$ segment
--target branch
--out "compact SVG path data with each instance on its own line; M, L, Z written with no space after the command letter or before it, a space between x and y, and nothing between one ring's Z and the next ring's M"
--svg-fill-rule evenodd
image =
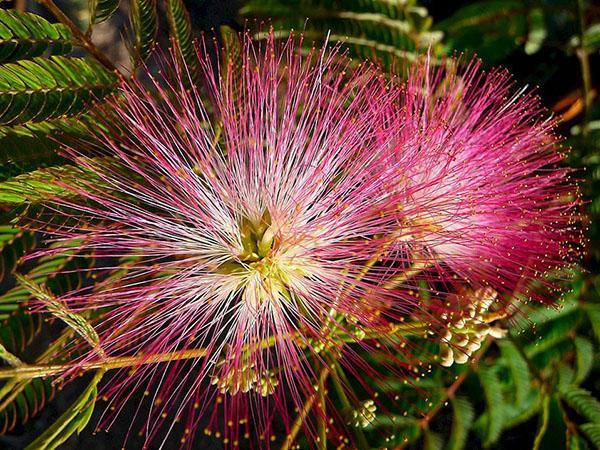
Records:
M280 450L290 450L294 441L300 430L319 393L315 393L307 399L295 420L290 431L286 437L286 440ZM324 385L326 380L330 373L329 367L325 366L320 373L319 378L319 386Z
M114 65L106 55L94 45L90 37L83 33L71 19L55 4L53 0L37 0L40 4L44 6L63 24L69 28L78 42L96 59L109 70L120 75L120 73Z
M80 369L84 371L95 369L111 370L121 368L138 366L180 360L195 359L200 358L206 355L206 349L202 348L198 348L164 353L152 355L145 355L121 357L108 357L101 360L85 363L53 364L25 365L13 368L4 368L0 369L0 379L28 379L52 376L61 374L71 369Z
M577 0L578 10L578 15L580 31L580 47L575 51L580 62L581 73L583 89L584 113L582 124L582 134L585 136L588 132L588 126L592 104L592 96L591 73L588 49L587 49L584 41L585 35L585 29L584 4L583 0Z
M419 429L423 430L427 428L432 420L433 420L446 404L448 400L454 398L456 392L466 379L471 372L472 369L477 365L479 361L485 354L493 341L493 338L488 337L485 343L470 362L469 365L444 392L443 396L438 402L418 423ZM399 450L405 448L407 442L393 448Z

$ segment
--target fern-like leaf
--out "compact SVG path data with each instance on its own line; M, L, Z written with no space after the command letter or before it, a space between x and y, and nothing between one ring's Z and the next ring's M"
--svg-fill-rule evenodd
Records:
M80 433L85 427L89 421L95 405L97 394L97 386L105 372L99 370L86 388L69 408L48 428L37 438L26 447L26 450L52 450L57 448L71 436L76 433Z
M101 355L104 355L99 343L99 337L95 330L84 317L71 310L66 304L56 297L46 288L28 277L16 273L19 284L28 290L39 302L43 303L47 310L54 316L62 321L80 336L93 348Z
M131 4L130 17L134 34L134 48L136 52L136 62L145 60L148 56L153 48L158 30L158 21L156 0L132 0Z
M40 169L68 163L66 159L59 155L58 150L61 144L65 140L65 136L71 137L76 136L89 139L91 135L89 125L95 122L90 122L87 115L80 115L75 118L62 118L40 122L32 122L20 125L0 127L0 182L24 173Z
M577 366L576 364L575 383L577 384L583 382L588 376L592 368L594 356L594 350L592 342L585 338L578 336L574 339Z
M444 442L441 435L430 430L425 430L423 434L423 450L442 450Z
M54 56L48 59L39 57L31 60L25 60L0 66L0 124L14 124L32 121L40 121L77 113L94 101L108 94L113 88L116 81L116 74L107 71L98 61Z
M512 381L514 385L515 404L519 405L523 403L531 390L531 374L527 363L523 357L512 342L504 340L506 341L499 341L498 344L502 354L503 360L510 370Z
M34 234L17 229L10 226L2 226L0 229L0 282L6 282L7 275L11 273L17 265L21 257L34 248L36 241ZM1 299L7 294L3 294L0 298L0 320L4 320L8 318L12 312L16 309L13 302L4 303Z
M600 424L600 402L588 391L582 388L573 386L569 387L561 388L560 394L562 399L581 416L594 423Z
M69 53L72 49L72 36L70 30L62 24L52 24L41 17L34 14L11 10L0 10L0 63L39 56L46 51L56 55Z
M389 64L396 59L414 59L418 51L438 42L442 37L441 33L429 31L432 21L425 8L416 5L416 1L393 2L382 0L351 0L341 3L331 0L250 0L241 10L242 15L258 19L273 20L276 29L291 30L304 30L304 34L308 37L307 44L314 39L323 42L328 35L331 40L342 41L349 45L357 55L378 60L384 64Z
M446 46L450 49L463 49L476 52L486 63L491 64L498 61L509 54L518 47L519 42L525 42L527 33L527 18L525 14L526 10L521 1L505 0L485 0L474 3L470 3L459 9L450 17L437 24L436 28L444 33Z
M600 424L592 423L581 424L580 428L585 434L596 448L600 448Z
M497 441L501 434L503 428L504 416L503 406L504 402L501 387L496 368L492 367L483 366L478 369L477 373L483 390L486 402L486 410L484 414L480 419L484 433L484 446L488 447Z
M589 320L592 326L593 331L597 341L600 343L600 304L590 303L585 305L585 309Z
M196 77L198 72L198 63L193 41L193 33L191 24L189 14L182 0L166 0L167 16L170 29L170 35L177 45L181 55L190 71L192 77Z
M9 204L38 203L56 196L70 196L74 193L64 185L76 186L87 177L92 176L80 168L72 165L64 165L35 171L20 175L0 183L0 204Z
M23 381L10 380L0 388L0 434L4 434L10 431L19 424L24 424L41 411L44 406L54 397L55 389L50 380L42 379L41 378Z
M469 431L472 426L474 417L474 409L470 402L464 397L455 397L451 402L453 413L453 418L451 431L447 446L447 450L461 450L465 448Z
M119 5L119 0L89 0L90 25L95 24L102 22L106 20L118 9Z
M82 275L75 271L66 271L61 274L61 270L68 268L74 269L76 264L82 264L80 259L73 258L73 253L69 252L64 252L58 254L48 255L40 258L32 269L27 272L27 276L36 283L40 284L47 283L53 287L59 288L66 283L72 288L78 287L70 280L74 278L78 284ZM31 296L28 289L20 285L16 285L0 296L0 309L4 314L5 319L8 315L22 309L21 307L28 302Z

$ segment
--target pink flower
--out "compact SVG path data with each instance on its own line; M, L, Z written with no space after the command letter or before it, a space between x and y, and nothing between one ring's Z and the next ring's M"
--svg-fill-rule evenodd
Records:
M396 165L405 168L399 181L402 237L401 246L408 246L415 255L421 254L438 262L440 270L463 278L473 286L489 286L502 293L511 294L524 277L537 281L549 270L559 268L579 253L582 236L576 222L582 220L578 213L579 197L577 188L567 175L570 169L559 166L564 156L556 150L557 136L552 132L556 124L540 105L539 99L525 89L517 90L509 74L502 70L483 71L478 60L467 62L448 59L443 66L434 67L429 64L414 67L402 89L401 107L395 110L399 133ZM526 282L522 289L531 296Z
M367 395L377 396L364 374L375 379L382 372L395 377L415 371L421 360L395 331L402 322L427 323L434 340L440 341L449 323L441 313L450 309L481 311L489 307L495 295L480 293L484 307L464 308L464 284L511 294L524 274L537 280L545 270L562 267L571 245L574 189L563 170L555 167L562 157L553 151L552 122L544 120L537 101L530 94L514 95L508 77L500 71L485 75L474 63L459 71L417 66L404 84L366 63L352 69L337 47L301 55L299 42L292 38L280 46L271 34L262 45L245 36L241 70L232 62L215 70L204 46L198 55L209 103L174 56L164 60L165 69L176 75L150 81L152 94L140 82L124 83L109 108L100 147L78 142L66 151L96 178L75 189L77 199L56 199L53 205L78 223L54 230L57 242L80 238L79 249L95 252L104 269L114 268L115 258L132 258L128 275L116 284L110 278L91 289L76 290L62 298L74 311L104 311L96 326L106 358L136 357L134 369L120 372L107 387L106 396L118 408L139 386L151 393L146 441L153 439L163 423L168 432L185 413L184 443L189 446L200 423L219 430L228 445L234 446L248 433L268 447L271 435L280 436L293 430L294 408L314 410L304 420L305 432L315 434L314 417L325 414L313 387L330 374L342 382L341 369L360 383ZM337 444L347 433L346 426L363 426L376 419L376 403L356 397L343 382L358 410L332 414L330 439ZM377 368L362 357L364 351L384 354L385 361ZM79 364L100 359L98 353L88 353Z
M120 96L112 102L107 132L101 135L102 149L74 146L67 152L97 178L76 191L80 200L56 200L57 205L85 223L85 227L62 228L55 233L65 239L82 238L81 249L94 250L99 258L139 257L125 281L113 287L110 280L94 290L75 291L63 299L74 311L111 308L96 327L106 356L113 357L136 355L162 355L177 352L204 356L182 362L139 364L133 373L113 380L106 396L117 406L131 395L131 386L158 385L147 438L151 439L170 406L178 418L188 408L186 427L191 434L203 414L213 413L212 423L235 421L235 427L224 427L223 437L230 443L240 440L244 433L238 422L257 431L257 435L271 436L273 416L281 417L285 430L290 427L288 415L312 395L318 374L313 362L326 363L319 353L322 346L335 345L332 335L347 333L348 325L334 325L343 317L358 317L364 325L381 322L367 299L377 292L388 268L363 274L364 263L374 256L397 226L397 216L382 214L393 206L395 198L387 193L388 160L392 161L395 139L388 116L400 93L376 68L368 64L352 70L337 49L314 51L303 57L293 37L281 47L272 36L261 46L245 39L242 73L233 71L233 64L216 73L204 47L200 51L200 62L212 104L208 106L199 91L184 75L150 83L158 95L150 95L141 83L122 84ZM224 401L221 420L214 407L217 396ZM395 265L410 264L394 254ZM84 152L97 158L80 158ZM175 57L163 63L176 64Z

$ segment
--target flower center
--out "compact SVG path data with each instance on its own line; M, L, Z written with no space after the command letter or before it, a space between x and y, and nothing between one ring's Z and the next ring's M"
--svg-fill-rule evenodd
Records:
M237 256L239 260L245 263L256 263L267 257L271 252L274 245L275 234L271 225L271 217L268 211L265 211L259 220L253 221L247 218L242 219L240 225L240 234L242 246L242 250Z

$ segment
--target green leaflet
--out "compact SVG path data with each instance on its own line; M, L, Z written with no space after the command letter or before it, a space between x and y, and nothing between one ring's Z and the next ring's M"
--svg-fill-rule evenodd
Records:
M560 350L559 345L568 339L568 331L572 329L576 328L581 319L581 314L580 310L571 308L569 312L556 317L540 326L539 331L533 342L525 346L525 351L528 357L532 358L540 355L540 356L557 354L557 350Z
M22 354L42 328L42 317L38 314L32 314L22 308L15 313L11 315L8 319L4 321L0 327L0 342L7 350L13 354Z
M451 400L451 402L453 413L453 418L451 431L447 446L447 450L461 450L465 448L469 431L472 426L474 417L474 411L473 407L466 397L456 397Z
M76 186L83 180L90 175L81 168L71 165L64 165L42 169L20 175L0 183L0 204L8 204L35 203L42 202L56 196L70 196L74 194L71 190L63 186L58 186L58 182L65 185Z
M580 415L590 421L595 423L600 424L600 403L588 390L574 386L568 386L560 389L560 395L563 400Z
M600 424L592 423L581 424L580 428L590 440L597 448L600 448Z
M154 46L156 37L158 30L158 26L157 7L156 0L131 0L130 19L134 33L134 47L136 54L135 59L138 63L146 59Z
M527 34L527 24L526 10L522 2L510 0L485 0L468 4L457 11L450 17L437 24L436 28L445 33L445 44L448 50L465 50L476 53L487 64L493 64L509 54L519 46L519 41L524 41ZM534 41L536 45L540 45L543 38L539 34Z
M43 168L68 163L66 159L59 155L58 149L65 140L65 136L91 139L91 133L88 127L91 123L85 114L70 118L62 118L39 122L31 122L19 125L0 127L0 182L24 173Z
M587 378L591 371L594 357L594 350L592 342L585 338L577 336L574 340L576 355L576 366L575 383L578 384L583 382Z
M173 38L179 49L181 56L185 62L192 78L195 79L198 74L198 60L194 46L192 28L188 12L182 0L166 0L167 17L168 19L171 37Z
M0 342L0 360L4 361L5 362L11 366L16 367L23 364L23 363L18 357L7 350L4 345Z
M30 292L38 301L42 302L50 313L65 323L78 334L93 348L100 354L105 354L100 346L99 337L95 330L84 317L74 312L63 302L52 294L49 290L35 282L30 278L16 273L17 281Z
M33 379L31 380L6 380L0 387L0 434L10 431L16 425L25 423L39 412L54 395L55 388L50 379ZM0 344L13 354L23 352L42 328L42 315L29 313L23 310L19 310L0 325ZM17 366L22 363L19 358L10 365Z
M485 413L480 418L481 425L483 425L484 446L487 447L496 442L499 438L503 428L504 416L503 406L504 402L502 394L501 385L497 372L496 367L492 366L491 367L483 366L478 369L477 372L485 398L487 407Z
M307 45L311 45L313 39L324 41L328 35L331 41L341 41L349 45L355 55L378 60L387 66L397 59L415 59L419 51L439 42L442 36L440 32L430 32L432 21L426 9L417 5L415 1L393 2L382 0L369 0L365 1L351 0L343 3L343 10L337 3L330 0L289 1L277 0L250 0L241 10L242 15L259 19L273 19L275 31L282 29L281 35L285 36L290 28L299 31L304 30Z
M514 386L515 397L513 402L517 405L523 404L531 390L531 374L526 362L513 343L507 340L502 340L497 342L502 354L504 361L509 368Z
M88 105L110 93L116 81L116 75L108 71L99 63L92 60L54 56L48 59L40 57L0 66L0 124L16 124L31 121L40 121L78 113Z
M26 381L8 380L0 389L0 435L9 431L19 424L24 424L41 411L45 406L54 397L55 389L50 379L40 379L24 380Z
M62 24L51 24L43 18L34 14L11 10L0 10L0 63L39 56L46 50L55 55L71 53L72 47L72 36L70 30Z
M443 436L428 429L423 432L423 450L442 450L444 447L444 443Z
M106 20L118 9L119 5L119 0L89 0L90 25L102 22Z
M585 31L583 37L583 46L591 53L600 48L600 23L595 23L590 26Z
M57 448L69 438L72 434L81 432L90 420L94 407L97 395L97 386L105 371L99 370L86 388L69 408L48 428L37 438L26 447L26 450L52 450Z
M53 288L59 289L65 285L71 288L77 287L80 282L81 275L76 271L64 273L59 273L68 266L75 270L75 264L81 262L77 259L74 259L72 253L68 252L44 256L38 259L35 266L27 272L28 277L38 283L47 283ZM16 312L23 310L22 306L28 302L31 296L29 290L25 287L21 285L16 285L0 295L0 318L5 319ZM18 347L10 346L13 351ZM8 345L9 341L2 341ZM0 337L4 337L1 331Z
M36 241L34 234L7 226L2 226L0 229L0 246L1 250L0 257L0 282L4 283L8 275L13 271L21 257L34 248ZM18 309L16 303L11 300L5 301L5 296L9 293L0 294L0 320L7 319L14 310Z
M600 304L590 303L585 305L585 309L593 331L597 341L600 343Z

